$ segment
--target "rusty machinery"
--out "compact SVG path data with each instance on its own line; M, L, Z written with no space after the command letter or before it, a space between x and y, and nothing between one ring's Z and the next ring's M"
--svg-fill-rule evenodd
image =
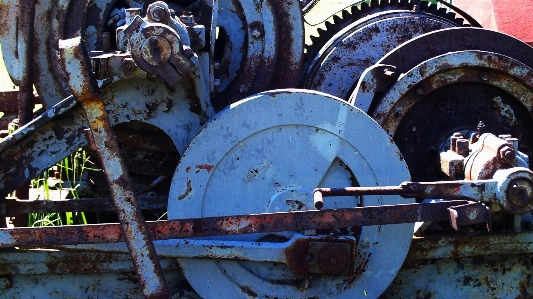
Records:
M0 229L0 289L11 298L44 297L159 298L319 298L371 298L530 297L533 292L530 277L532 233L528 232L533 204L533 174L528 157L532 154L533 48L505 34L479 28L479 24L461 10L443 2L439 6L423 1L367 1L336 12L305 44L309 21L305 16L324 8L322 1L240 0L120 1L2 1L1 5L1 44L7 71L19 90L16 96L20 128L0 142L2 217L20 217L31 212L114 211L120 223L54 227ZM29 181L81 147L99 159L104 174L93 176L92 191L101 197L66 201L17 199L8 196L15 190L21 198ZM168 221L145 222L143 212L155 209L167 211ZM43 104L43 112L31 113L36 100ZM14 99L6 94L2 103L12 108Z

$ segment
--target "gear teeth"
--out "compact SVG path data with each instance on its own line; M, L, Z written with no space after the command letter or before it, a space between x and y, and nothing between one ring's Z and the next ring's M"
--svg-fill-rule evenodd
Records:
M429 2L427 2L423 1L425 2L421 2L419 6L422 11L429 11Z
M446 17L446 16L448 12L449 11L445 8L440 8L439 10L438 8L438 13L437 13L439 16Z
M369 5L371 8L375 8L379 6L379 4L378 0L371 0L369 4Z
M415 3L419 3L419 11L443 17L453 22L459 26L465 26L470 27L470 24L464 24L464 19L460 18L455 18L456 14L452 12L448 12L446 8L438 9L437 5L431 3L426 0L417 1L413 0L371 0L370 5L365 1L358 5L354 5L343 10L341 16L335 15L324 23L327 30L321 29L317 29L317 36L310 36L311 43L305 45L304 68L305 70L315 58L321 48L338 32L344 28L366 16L383 11L392 9L405 10L412 10Z
M347 10L343 10L342 13L342 19L348 19L352 16L351 15Z
M365 2L363 2L362 4L361 2L360 9L363 12L369 11L370 9L369 5Z

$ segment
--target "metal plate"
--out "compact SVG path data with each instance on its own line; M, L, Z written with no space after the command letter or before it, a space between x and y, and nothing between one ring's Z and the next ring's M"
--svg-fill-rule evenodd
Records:
M304 210L312 208L312 190L317 187L330 187L396 185L409 179L407 168L395 145L377 124L358 109L334 97L316 92L293 90L283 90L260 94L237 103L220 113L203 127L184 154L173 178L168 207L169 219ZM354 268L355 274L347 276L331 276L323 275L305 276L293 274L286 265L269 263L180 259L179 262L187 278L199 294L206 298L230 297L235 298L265 297L292 298L301 297L374 298L380 295L392 280L401 266L411 240L413 224L402 224L359 228ZM351 197L326 198L325 209L345 207L406 203L412 201L393 196L369 196L362 199ZM282 243L292 237L293 232L274 236L242 235L232 239L242 241L275 240ZM297 200L300 204L291 206Z

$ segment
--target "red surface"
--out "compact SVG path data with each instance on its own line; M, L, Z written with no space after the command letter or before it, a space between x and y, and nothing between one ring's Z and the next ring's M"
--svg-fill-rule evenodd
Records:
M494 9L497 26L499 31L509 34L533 46L533 1L531 0L514 1L508 0L492 0Z
M465 11L473 17L485 28L496 30L513 36L533 46L533 0L453 0L453 4Z

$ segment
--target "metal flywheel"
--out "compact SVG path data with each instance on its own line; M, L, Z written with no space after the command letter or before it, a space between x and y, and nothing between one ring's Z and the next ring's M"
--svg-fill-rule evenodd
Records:
M329 187L395 185L409 179L408 171L401 155L394 144L378 124L358 109L339 99L317 92L293 90L279 90L260 94L236 103L210 120L193 140L181 159L173 178L168 205L169 219L277 212L302 211L314 209L312 192L315 187ZM216 239L242 243L242 251L253 245L256 250L253 257L265 261L272 261L283 252L293 252L298 244L305 243L304 250L293 255L284 263L250 261L179 259L180 266L191 285L204 298L230 297L235 298L267 297L288 298L307 298L327 296L331 298L375 298L385 290L401 266L409 247L414 224L400 224L327 231L288 232L277 234L251 234ZM361 197L331 197L324 202L324 209L406 203L412 201L396 197L365 196ZM337 236L336 241L329 242L327 237Z

